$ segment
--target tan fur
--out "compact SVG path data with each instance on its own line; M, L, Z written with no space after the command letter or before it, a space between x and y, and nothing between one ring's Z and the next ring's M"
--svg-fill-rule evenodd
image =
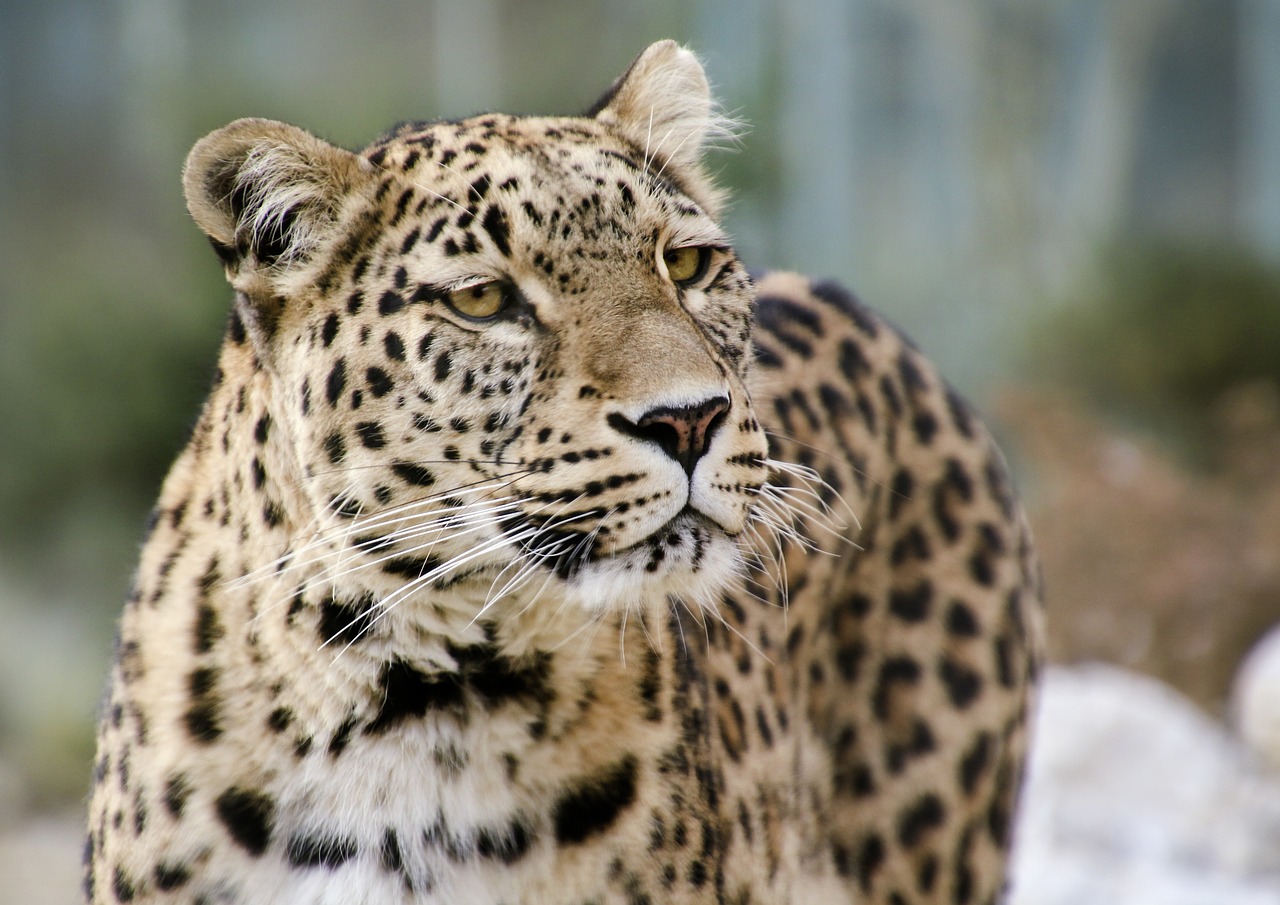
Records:
M720 197L702 168L700 150L721 131L701 68L689 52L664 41L643 53L590 117L522 118L493 114L453 123L407 124L356 155L281 123L242 119L198 142L183 175L189 207L222 259L236 296L214 386L190 442L165 482L127 607L103 720L89 825L87 885L91 902L316 903L988 903L999 893L1025 742L1025 712L1041 635L1035 559L998 452L968 408L894 330L838 288L786 273L750 280L714 218ZM460 295L481 284L499 289L505 305L490 319L469 315ZM671 279L666 254L693 247L706 267L680 284Z

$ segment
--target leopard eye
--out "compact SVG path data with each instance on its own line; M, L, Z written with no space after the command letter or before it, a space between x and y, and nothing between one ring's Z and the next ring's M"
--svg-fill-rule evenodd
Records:
M467 318L477 320L488 320L498 315L507 305L509 296L504 285L497 280L472 286L449 293L445 297L446 304L457 313Z
M662 256L669 278L678 285L687 286L699 280L706 272L710 259L710 249L705 246L686 246L686 247L667 249Z

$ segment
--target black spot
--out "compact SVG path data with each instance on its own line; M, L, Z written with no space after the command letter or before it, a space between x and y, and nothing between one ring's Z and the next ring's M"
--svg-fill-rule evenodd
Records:
M783 362L776 352L761 344L758 339L753 339L753 354L755 362L760 366L766 368L782 368Z
M479 831L476 842L476 850L481 856L499 860L506 864L511 864L519 860L527 854L533 842L530 828L522 817L516 816L507 827L496 829L483 828Z
M424 487L429 487L435 484L435 476L428 470L416 464L405 462L394 462L391 467L392 472L405 483L415 486Z
M495 646L487 644L465 646L450 645L448 650L457 663L466 686L483 700L487 706L496 706L512 698L527 698L537 701L547 702L553 694L549 684L550 657L544 653L528 658L527 662L518 663L510 658L499 654Z
M649 721L656 722L661 720L662 712L659 703L659 696L661 689L660 659L656 650L650 648L646 654L644 666L638 688L641 700L644 705L644 718Z
M334 732L327 749L330 756L334 758L338 757L349 743L351 735L356 725L356 719L354 714L349 714ZM306 739L306 744L309 749L310 740Z
M943 824L945 817L945 810L941 800L935 793L925 793L913 805L901 814L898 823L898 840L906 848L914 848L928 831L939 827Z
M452 367L451 353L447 349L441 351L437 357L434 366L434 373L436 381L443 381L448 377Z
M387 372L377 367L370 367L365 374L371 392L376 398L380 398L391 392L394 387L394 381Z
M327 348L331 345L338 331L340 322L339 315L335 312L331 312L326 319L321 332L321 337L323 345Z
M294 713L290 708L284 707L277 707L270 714L267 721L268 728L272 731L278 733L284 732L291 724L294 718Z
M900 356L898 361L900 377L905 388L910 392L916 392L926 390L928 385L916 359L911 353L904 351Z
M914 525L893 543L890 554L890 563L895 566L901 566L910 559L915 559L923 561L928 560L931 555L931 548L925 535L918 525Z
M181 817L187 800L191 791L188 780L185 774L174 774L167 779L163 795L164 804L172 816Z
M905 656L887 657L882 663L873 695L873 705L876 716L883 720L889 717L890 696L894 685L913 686L920 681L921 671L919 665L915 660Z
M228 333L233 343L239 345L245 342L247 336L243 322L239 314L238 310L233 310L229 317L228 328Z
M981 690L982 680L980 675L972 669L945 656L939 664L938 672L953 705L959 709L965 709L974 702Z
M397 333L393 332L388 332L384 337L384 348L387 355L391 360L405 361L405 346L403 341Z
M839 366L842 373L849 381L854 382L870 374L872 369L866 358L861 345L851 339L847 338L840 343L838 356Z
M275 801L262 792L236 787L229 787L215 801L217 816L234 840L255 857L264 853L270 841L274 820Z
M319 637L322 644L331 643L352 644L367 636L367 631L371 624L375 601L374 596L370 594L353 601L339 601L331 595L321 603L318 630Z
M425 236L425 240L429 243L434 243L447 223L447 216L440 216L431 224Z
M159 890L167 891L179 888L184 885L190 880L191 874L187 865L162 862L156 866L154 873L155 885Z
M968 795L972 795L976 789L977 785L990 761L993 747L993 739L991 733L983 731L979 734L970 748L963 756L959 768L959 777L962 789Z
M413 580L418 579L439 568L440 562L437 558L429 556L420 558L405 556L388 560L382 563L381 568L383 572Z
M989 548L984 547L975 551L969 559L969 569L970 577L979 585L987 588L994 586L996 580L995 569L991 552Z
M834 281L822 281L811 284L810 291L814 296L830 305L848 317L862 332L871 337L878 336L879 327L874 315L850 293Z
M894 615L907 622L920 622L927 618L930 612L933 598L933 584L925 578L912 589L904 590L895 588L890 591L889 608Z
M380 297L378 303L378 310L380 315L386 316L400 311L406 304L405 299L397 293L391 290L387 290Z
M860 674L860 667L867 652L866 646L862 641L856 640L837 646L835 653L837 668L843 680L847 682L855 682Z
M939 863L937 856L930 854L921 861L917 876L917 888L921 893L928 894L934 889L938 873Z
M835 423L850 413L851 405L847 397L829 383L822 383L819 388L819 400L823 408Z
M332 464L339 464L345 457L346 452L345 441L339 432L332 432L324 439L324 449L327 457Z
M430 709L457 707L463 701L463 686L459 674L450 672L423 673L402 660L397 659L383 667L379 682L381 691L379 712L366 728L367 733L379 733L387 731L405 720L423 717Z
M255 489L261 489L264 485L266 481L266 473L265 468L259 458L256 455L251 461L252 482Z
M627 755L623 759L599 772L582 778L558 797L552 811L557 841L563 844L576 844L606 830L635 799L637 779L637 761L633 755Z
M756 321L758 326L771 334L783 345L801 357L808 358L814 353L810 336L816 336L820 327L820 319L813 311L783 297L763 296L756 301Z
M264 504L263 511L263 518L268 527L275 528L282 524L284 520L284 513L281 507L274 501L269 500Z
M886 857L886 851L882 837L874 833L867 836L861 845L857 859L857 874L860 885L864 893L870 893L873 878L876 872L884 862Z
M976 637L980 632L980 627L977 620L972 611L966 604L958 600L953 600L947 612L946 622L947 630L952 634L963 637Z
M122 867L118 866L114 869L112 889L115 896L118 901L123 903L132 901L137 893L137 886L134 880L126 873Z
M700 888L706 884L708 877L706 865L702 859L696 859L690 864L687 875L689 883L696 888Z
M768 723L767 716L762 706L757 708L756 717L758 732L765 747L772 747L773 743L773 733Z
M328 376L326 384L326 398L331 407L335 407L346 386L346 375L345 360L340 358L333 366Z
M1011 824L1011 813L1010 809L1011 797L1009 785L1011 780L1007 770L1002 768L997 775L996 781L999 792L992 801L987 815L987 830L992 840L998 848L1005 849L1009 843Z
M194 649L197 654L201 654L209 652L217 641L221 639L225 633L215 609L207 603L200 603L197 608Z
M355 841L347 837L311 835L294 835L289 839L287 847L287 857L292 866L302 868L337 868L357 854L358 849Z
M931 412L919 411L913 416L912 427L918 441L922 445L929 445L937 433L938 427L937 419Z
M903 411L903 401L896 385L887 374L880 377L879 384L880 393L893 418L900 417Z
M216 740L223 732L221 721L221 701L216 688L220 670L209 666L192 671L188 677L188 687L191 698L191 705L183 716L188 732L194 740L203 744L209 744Z
M356 425L356 431L360 438L362 444L368 449L382 449L386 444L385 435L381 424L377 422L361 422Z
M893 520L897 517L902 506L911 500L914 490L914 480L909 472L900 469L895 474L892 480L888 505L889 518Z
M509 257L511 252L509 241L510 231L508 222L502 210L495 205L490 205L485 212L482 222L483 227L501 254L505 257Z
M387 872L398 873L403 870L404 863L398 835L395 829L388 827L384 833L381 849L382 863Z

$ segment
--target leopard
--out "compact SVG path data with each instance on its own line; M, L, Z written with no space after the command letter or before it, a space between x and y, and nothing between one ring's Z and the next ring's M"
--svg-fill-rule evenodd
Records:
M153 508L122 616L100 719L85 846L85 897L91 903L234 905L817 903L991 905L1003 895L1043 633L1040 567L1004 458L977 413L897 329L834 282L745 268L719 220L725 201L706 160L731 133L696 55L672 40L651 44L581 116L484 115L399 125L357 153L280 121L240 119L196 142L182 172L188 211L209 239L234 292L209 396Z

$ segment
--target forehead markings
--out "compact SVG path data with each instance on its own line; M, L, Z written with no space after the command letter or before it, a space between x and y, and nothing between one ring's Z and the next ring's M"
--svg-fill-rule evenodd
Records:
M636 200L632 187L644 189L667 210L668 215L700 216L704 214L672 176L640 164L621 149L591 146L604 137L587 128L558 124L520 130L521 120L512 120L503 131L498 131L496 119L427 126L434 131L452 126L453 135L439 135L424 131L415 135L395 134L366 153L366 159L386 177L376 196L381 199L394 184L406 186L397 199L390 227L402 220L416 189L426 195L413 211L421 215L432 198L459 210L457 217L439 216L429 226L425 239L434 242L448 225L467 231L461 243L450 236L441 248L448 257L474 253L480 250L469 230L476 219L495 249L504 259L512 257L512 227L505 207L492 201L481 213L480 205L488 196L495 177L486 171L469 183L464 173L451 165L460 157L459 151L447 147L438 158L435 153L452 139L459 144L466 141L460 152L475 156L463 169L469 171L477 167L490 148L466 137L478 127L484 130L483 137L505 147L514 158L533 170L524 177L536 181L554 159L547 156L545 142L558 143L566 155L573 146L594 154L598 164L606 162L616 174L620 166L635 182L619 177L615 182L623 212L633 211ZM424 164L441 168L466 185L466 206L456 198L428 186L416 176ZM606 184L598 173L593 177L581 163L568 167L582 177L593 178L598 188ZM521 208L536 228L541 217L526 199ZM500 182L498 189L514 193L519 183L514 175ZM407 253L422 235L420 227L400 247ZM563 164L551 168L565 173Z

